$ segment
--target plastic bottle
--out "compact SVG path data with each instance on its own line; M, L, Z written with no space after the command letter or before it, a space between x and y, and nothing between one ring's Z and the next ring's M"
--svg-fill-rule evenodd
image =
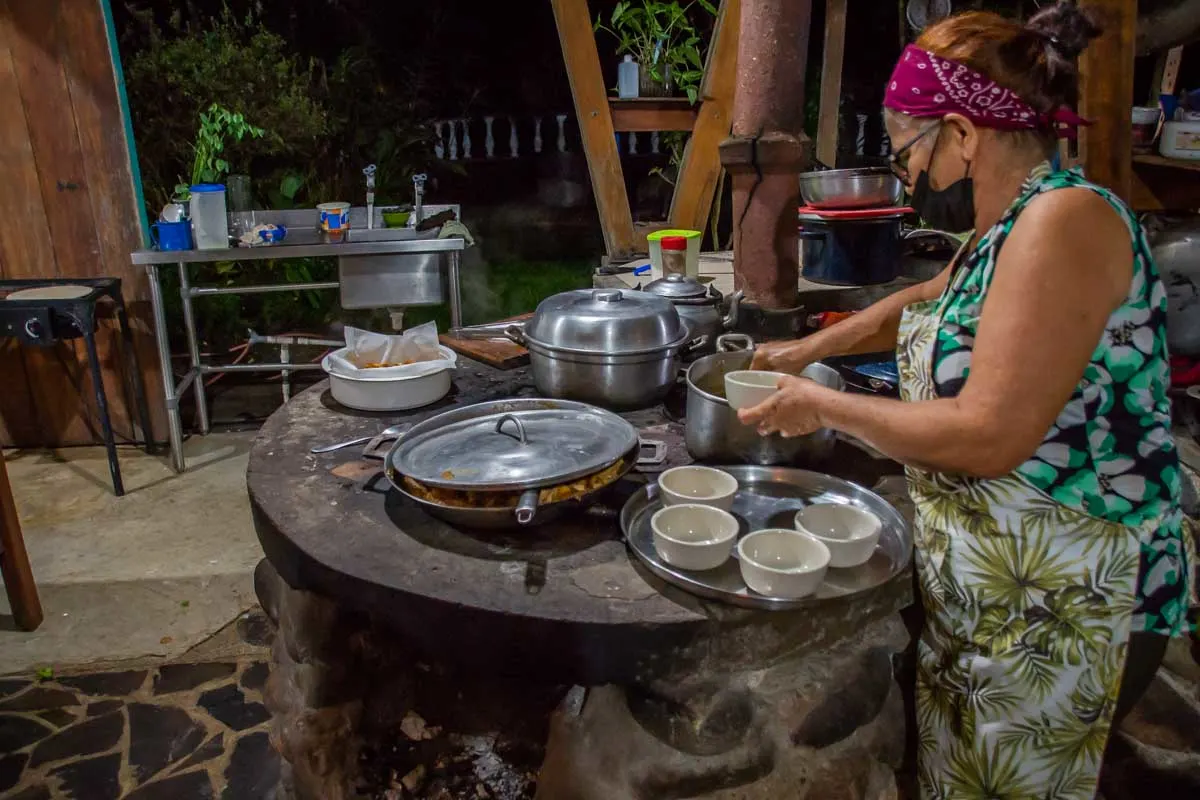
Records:
M190 214L195 235L195 245L197 249L224 249L230 247L229 238L225 186L221 184L198 184L190 187Z
M672 274L685 275L687 271L687 240L683 237L665 237L661 240L662 260L662 270L664 277Z
M632 55L626 54L623 60L618 66L618 98L623 99L636 99L639 95L639 66L633 59Z

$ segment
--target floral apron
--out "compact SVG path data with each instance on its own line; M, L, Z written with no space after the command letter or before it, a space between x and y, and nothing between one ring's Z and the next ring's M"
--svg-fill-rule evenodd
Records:
M918 646L917 693L919 776L923 798L1093 798L1125 662L1148 540L1164 536L1162 517L1132 524L1116 522L1065 504L1018 470L1000 479L979 479L908 468L909 487L916 507L915 561L927 623ZM937 400L948 358L963 354L947 347L946 294L941 300L915 304L904 311L897 350L903 400ZM994 268L997 229L1011 222L1034 192L1027 193L973 251L974 265ZM969 261L946 291L962 290ZM1171 528L1178 544L1178 511ZM1139 608L1137 629L1147 629ZM1048 169L1030 179L1044 180Z

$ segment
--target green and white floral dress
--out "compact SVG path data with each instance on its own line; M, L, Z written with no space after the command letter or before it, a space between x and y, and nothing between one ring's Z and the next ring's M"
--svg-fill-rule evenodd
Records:
M975 333L1001 249L1018 216L1038 194L1066 187L1084 187L1103 196L1128 224L1135 257L1129 295L1113 315L1074 393L1033 457L1002 479L980 479L908 469L910 489L917 508L916 563L928 623L919 644L918 701L920 779L924 798L1093 798L1132 630L1178 635L1187 628L1189 561L1181 531L1179 463L1171 436L1165 327L1166 295L1141 228L1129 210L1109 192L1085 181L1078 171L1053 172L1045 164L1034 171L1008 211L961 262L940 299L907 308L900 329L898 356L903 399L917 401L956 396L969 374Z

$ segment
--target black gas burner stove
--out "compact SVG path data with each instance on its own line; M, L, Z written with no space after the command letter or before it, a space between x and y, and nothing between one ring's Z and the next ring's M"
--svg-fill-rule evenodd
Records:
M98 325L97 307L106 298L112 302L119 327L127 369L121 377L131 382L147 452L153 452L152 436L143 380L121 291L121 281L117 278L89 278L0 280L0 339L15 339L24 344L49 347L61 341L83 338L115 494L121 496L124 492L96 340Z
M111 286L90 286L75 280L53 284L42 281L20 280L0 281L0 295L6 296L0 302L0 337L17 339L25 344L49 346L58 341L78 338L84 335L84 327L90 320L90 333L96 330L96 316L89 311L100 297L111 296ZM29 290L47 290L46 295L28 296ZM55 289L62 290L54 297Z

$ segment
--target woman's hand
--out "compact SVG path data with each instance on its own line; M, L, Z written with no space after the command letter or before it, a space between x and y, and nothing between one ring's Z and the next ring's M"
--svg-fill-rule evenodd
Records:
M763 436L778 432L785 437L796 437L805 435L825 427L818 412L820 395L828 390L809 379L788 376L780 379L777 391L760 404L738 411L739 421L749 425L756 425L759 433Z
M801 339L766 343L759 346L754 353L750 369L798 374L818 359L813 357L811 348L806 340Z

